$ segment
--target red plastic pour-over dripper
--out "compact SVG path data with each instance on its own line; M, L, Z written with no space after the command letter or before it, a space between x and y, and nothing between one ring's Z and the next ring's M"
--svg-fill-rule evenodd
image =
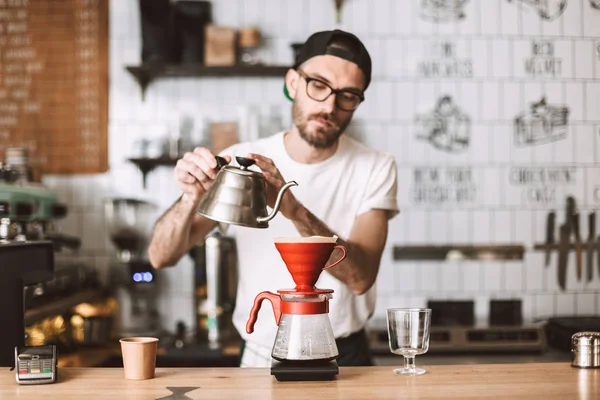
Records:
M281 256L296 285L295 290L299 292L310 292L316 290L315 285L322 271L330 268L341 262L346 256L346 250L344 246L338 245L332 242L275 242L275 245ZM344 252L341 258L327 267L325 265L331 256L334 249L339 249Z

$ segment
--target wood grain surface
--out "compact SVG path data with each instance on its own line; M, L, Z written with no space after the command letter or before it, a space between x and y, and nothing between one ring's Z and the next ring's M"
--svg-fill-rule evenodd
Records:
M600 398L600 369L580 369L571 367L569 363L531 363L525 364L467 365L421 366L427 369L426 374L414 377L394 375L391 367L340 367L340 373L334 381L316 382L278 382L271 376L268 368L181 368L157 369L155 379L140 381L128 381L123 378L123 370L110 368L64 368L59 370L60 378L56 384L32 386L21 386L15 383L15 374L7 369L0 372L0 399L25 399L54 398L66 400L77 399L168 399L174 390L177 394L174 399L215 399L412 399L576 399L591 400Z

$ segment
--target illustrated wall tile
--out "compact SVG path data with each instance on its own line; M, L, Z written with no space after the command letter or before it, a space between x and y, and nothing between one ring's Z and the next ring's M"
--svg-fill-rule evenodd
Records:
M533 227L531 211L529 210L515 210L513 214L514 220L514 229L515 233L514 240L518 243L522 243L528 247L533 244L532 241L532 233Z
M596 313L595 294L591 293L581 293L576 295L575 299L576 303L576 315L585 316L595 315Z
M368 89L368 96L372 97L371 106L371 110L375 112L371 114L371 118L375 118L376 121L380 122L389 121L394 118L394 95L393 86L384 81L385 82L373 82Z
M390 79L394 77L399 77L408 75L407 66L407 58L405 48L405 39L388 38L381 40L381 47L382 51L385 55L383 59L385 63L383 75ZM403 82L399 82L395 84L400 84Z
M593 61L594 76L595 80L600 78L600 40L594 40L593 45L593 49L591 50L593 53Z
M473 243L488 244L491 242L491 216L489 212L481 210L472 210L473 230Z
M543 253L528 251L525 255L523 262L524 284L524 290L530 293L542 291L546 288L545 280L544 259ZM553 262L548 268L552 269Z
M394 266L394 279L395 285L394 294L407 294L415 291L417 275L417 267L414 262L402 262Z
M460 269L459 273L462 278L461 290L466 293L473 292L478 292L482 290L482 285L483 281L482 276L482 267L481 262L477 261L468 260L460 261Z
M394 33L396 29L394 25L396 24L394 8L399 6L395 0L384 0L374 5L369 4L370 12L364 16L368 15L370 19L371 32L378 35L390 35Z
M494 292L498 292L504 290L503 271L503 263L499 262L490 261L486 261L481 263L482 269L483 283L483 287L486 293Z
M512 56L512 75L518 78L526 78L530 77L527 66L528 66L528 61L532 56L532 41L525 38L518 38L520 39L515 39L511 42Z
M585 204L589 205L593 207L598 207L600 204L600 167L585 168L585 178L589 189L587 190L585 200ZM600 225L600 218L597 222L597 231L600 231L599 223ZM596 213L600 215L600 212Z
M418 16L418 1L412 0L399 2L397 1L392 1L393 7L391 10L394 30L395 33L404 35L409 34L414 32L413 26Z
M585 122L585 105L584 84L579 82L569 82L564 84L565 99L563 101L564 106L568 107L569 113L569 124L575 124Z
M419 286L419 290L422 292L427 292L438 293L441 289L441 273L440 268L445 267L439 263L435 262L419 262L415 264L417 269Z
M512 125L515 118L521 114L526 112L529 110L531 101L539 101L539 95L535 96L531 99L528 91L526 101L522 95L520 84L511 82L504 82L501 86L502 94L502 119L506 122L510 122Z
M505 123L494 125L487 122L487 130L490 142L490 153L489 163L506 163L510 162L510 150L512 146L514 130L513 124Z
M586 121L600 122L600 115L597 110L598 110L598 104L600 104L600 82L586 82L584 89L586 96L586 109L584 117Z
M503 78L510 77L512 72L512 65L511 44L509 40L501 39L492 42L492 53L494 56L494 61L492 64L492 69L493 77L498 78Z
M369 2L359 1L356 2L345 2L342 8L346 9L349 17L344 19L344 23L350 24L347 28L356 35L360 37L365 37L374 31L370 23L371 19L370 15L374 7ZM333 24L335 19L330 22ZM333 4L329 7L333 8Z
M520 298L522 302L522 312L523 320L524 324L528 324L532 323L534 319L535 297L534 295L526 294L522 294Z
M502 33L502 22L500 17L502 1L495 1L489 2L477 2L474 8L479 9L480 21L480 34L487 36L500 36Z
M595 157L595 149L593 145L590 145L590 138L593 138L594 132L593 126L588 125L586 126L579 125L577 126L571 126L570 128L573 135L574 148L575 152L575 161L578 163L586 163L590 164L594 163Z
M449 243L450 220L448 211L440 210L433 210L429 213L428 226L428 242L434 244L445 244Z
M242 19L242 15L245 10L244 3L240 0L225 0L212 3L212 21L218 21L218 25L233 27L238 27Z
M284 21L285 35L294 38L295 41L303 42L308 38L309 34L307 33L305 24L307 20L308 4L309 3L303 2L286 2L283 8L283 17ZM344 20L347 21L349 7L343 7L344 16Z
M427 298L424 296L415 295L411 295L406 297L406 302L404 307L411 308L422 308L426 307L427 302Z
M493 75L492 56L491 52L493 47L491 41L483 39L473 39L468 42L469 51L466 56L465 67L469 66L473 77L487 80L487 78Z
M580 26L582 27L583 32L578 34L589 37L596 37L600 36L600 28L598 25L598 19L600 16L600 9L592 7L592 1L584 1L579 7L583 7L583 11L579 15L583 17L583 22ZM595 1L594 4L598 4Z
M425 229L427 218L427 212L419 210L411 210L411 212L406 214L406 222L410 233L410 237L406 237L407 243L414 243L422 244L426 242Z
M554 157L554 151L553 147L547 144L541 144L543 145L531 146L531 158L532 156L531 162L540 165L548 165L553 163Z
M489 305L490 301L490 295L479 295L474 298L475 302L475 307L474 311L475 315L476 323L486 324L489 319L490 307ZM464 300L469 300L468 298ZM459 300L461 299L456 299Z
M280 36L280 32L285 32L287 21L284 17L285 13L285 3L278 0L263 0L263 6L265 11L263 12L261 30L261 35L267 36L272 38ZM322 13L318 12L314 12L309 22L311 25L316 23L316 21L320 21L322 17ZM313 3L319 3L318 0L307 0L309 10L314 11ZM320 8L316 11L322 11Z
M386 57L387 55L384 50L385 50L384 46L385 40L380 39L373 37L367 36L362 40L365 46L368 50L372 61L372 80L378 80L386 77L387 70ZM388 86L391 86L389 82L386 82Z
M535 297L535 309L534 318L539 320L556 315L556 295L550 294L537 294Z
M438 22L434 22L431 17L428 18L424 15L430 13L431 7L425 7L425 3L418 1L419 5L415 6L416 1L412 0L412 4L411 4L414 15L413 24L413 32L422 35L431 35L435 33L438 28L437 23L449 23L445 21Z
M539 5L537 10L534 9L536 8L529 5L517 4L512 4L519 9L519 19L520 33L523 35L528 35L533 36L540 35L542 31L542 24L546 22L545 18L541 16L540 11L541 11ZM549 23L557 23L555 21Z
M450 229L449 240L453 243L468 243L472 235L471 234L472 221L470 217L469 212L461 210L454 210L450 215Z
M556 297L556 316L569 316L573 315L576 311L575 310L575 294L557 294Z
M267 5L265 0L245 0L239 3L240 10L239 21L236 25L240 27L245 27L258 26L262 27L264 19L264 15L267 14L267 9L264 7Z
M490 159L490 153L492 152L491 145L492 136L490 133L493 129L490 125L484 124L471 124L471 135L469 141L468 154L467 154L469 163L476 165L484 165L488 163Z
M499 206L504 204L506 192L501 185L505 179L504 177L506 173L504 168L490 167L486 167L481 170L482 175L482 180L485 184L485 186L477 187L479 203L483 205L489 207Z
M513 292L521 293L523 291L524 271L524 263L521 261L505 261L504 264L504 280L505 278L504 286L506 291Z
M467 81L465 82L461 82L456 90L456 96L461 108L470 118L472 123L477 123L481 122L482 107L482 99L479 84L474 82Z
M496 16L500 22L502 27L501 32L504 35L511 35L509 36L520 34L522 30L521 28L522 20L520 16L520 11L519 4L515 4L515 2L501 1L500 4L500 13Z
M489 12L487 6L485 6L480 2L477 1L473 2L469 2L464 4L463 11L464 17L456 25L456 34L461 35L476 35L481 33L482 29L482 21L481 21L483 12ZM485 11L481 10L485 8Z
M409 122L413 125L417 112L418 112L416 102L411 99L414 99L418 92L418 87L415 83L409 82L397 82L394 84L395 88L395 94L393 99L394 109L394 117L399 122Z
M441 266L440 265L441 279L441 290L444 292L457 292L462 290L462 281L460 271L461 273L461 267L460 263L456 262L448 262Z
M389 258L391 258L391 247L386 247L382 256L382 261L383 261L384 255L389 262L381 262L377 278L377 293L382 295L391 294L396 290L396 283L394 280L394 270L399 266L394 263L389 261Z
M494 220L494 231L492 236L492 240L496 242L510 242L514 240L512 236L513 229L512 224L511 212L503 210L496 210L493 212Z
M431 43L427 40L410 37L411 38L404 39L404 51L403 55L405 58L404 64L406 69L406 76L412 78L420 78L419 70L419 66L423 59L430 55Z

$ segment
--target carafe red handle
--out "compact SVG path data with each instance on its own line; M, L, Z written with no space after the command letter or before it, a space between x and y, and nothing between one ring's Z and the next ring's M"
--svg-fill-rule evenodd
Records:
M279 324L281 316L281 299L280 295L271 292L265 291L260 293L255 297L253 306L250 312L249 320L247 321L246 328L246 332L249 334L253 333L254 327L261 305L262 301L266 299L270 301L272 305L275 318L277 326Z
M334 246L334 249L341 249L343 252L343 254L341 258L335 262L330 265L323 268L323 270L329 269L330 268L338 264L346 258L347 253L345 247L341 245L338 245Z

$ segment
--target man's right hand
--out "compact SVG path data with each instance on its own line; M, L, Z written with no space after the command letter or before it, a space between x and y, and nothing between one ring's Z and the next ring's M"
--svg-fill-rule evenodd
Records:
M197 203L205 192L211 187L217 174L217 162L215 157L209 149L201 147L197 147L191 152L186 153L177 163L174 172L175 178L180 188L183 192L183 199ZM230 156L224 156L228 163L232 160Z

